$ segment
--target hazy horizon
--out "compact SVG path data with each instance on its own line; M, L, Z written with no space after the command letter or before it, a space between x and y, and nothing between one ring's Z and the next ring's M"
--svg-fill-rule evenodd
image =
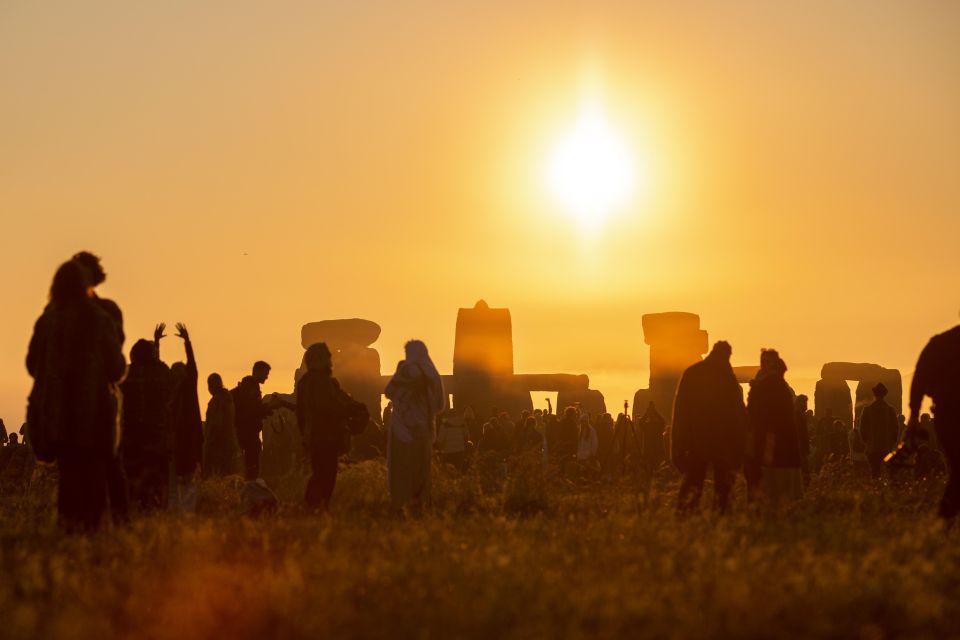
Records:
M512 310L517 372L587 372L613 411L648 380L640 316L673 309L698 313L712 340L730 340L736 364L754 364L762 347L779 348L797 390L810 393L819 368L828 361L870 362L902 370L906 390L917 355L929 337L956 324L960 305L956 243L960 229L960 3L862 2L780 6L758 1L723 3L479 3L231 3L229 8L178 2L150 5L109 2L4 3L0 8L0 133L0 195L4 225L0 249L10 274L0 342L0 415L11 429L20 425L31 381L23 366L28 341L57 265L80 249L102 255L108 278L100 294L118 301L126 315L127 351L158 322L186 322L194 338L201 378L216 370L232 385L260 358L275 366L265 391L289 391L301 354L299 327L309 321L362 316L380 324L382 372L390 373L409 337L425 339L443 372L451 370L456 311L481 299ZM544 187L545 167L588 103L599 107L641 174L630 198L587 227L558 205ZM168 363L183 357L178 339L163 341Z

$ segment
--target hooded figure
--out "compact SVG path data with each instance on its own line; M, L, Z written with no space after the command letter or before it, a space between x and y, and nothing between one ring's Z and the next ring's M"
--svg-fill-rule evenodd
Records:
M391 502L394 510L401 510L409 503L423 504L429 501L431 452L434 436L434 418L445 406L445 394L440 376L429 356L426 345L418 340L411 340L405 346L405 359L399 363L397 369L383 393L394 405L388 437L388 462Z
M757 486L758 478L765 498L775 507L781 503L802 498L802 459L799 429L794 417L794 395L784 378L787 366L775 350L764 350L761 354L761 367L751 385L747 406L750 434L748 488Z
M349 449L349 437L346 422L351 410L357 403L341 389L338 382L332 375L332 364L331 353L325 343L316 343L307 349L304 359L307 371L296 384L296 403L297 423L310 455L312 471L305 493L305 502L309 508L326 511L335 486L339 456Z
M745 436L745 414L742 390L730 365L731 347L727 342L717 342L709 355L701 362L693 364L684 373L678 385L675 401L671 440L671 459L684 476L678 498L678 512L694 509L699 503L708 467L712 465L714 476L714 507L722 512L727 509L735 471L742 465Z

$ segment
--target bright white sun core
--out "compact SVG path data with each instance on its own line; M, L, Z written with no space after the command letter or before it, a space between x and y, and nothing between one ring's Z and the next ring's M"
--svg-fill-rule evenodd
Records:
M636 179L636 166L629 149L620 135L610 126L602 109L596 106L583 108L573 127L558 142L550 155L546 174L547 188L557 203L576 217L583 226L598 227L610 213L626 203L633 193Z

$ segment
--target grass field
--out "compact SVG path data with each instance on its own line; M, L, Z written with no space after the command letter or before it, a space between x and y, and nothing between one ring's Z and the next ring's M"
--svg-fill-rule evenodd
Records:
M435 475L435 508L423 517L396 521L387 514L384 465L370 461L342 469L331 516L307 516L294 504L298 481L278 487L290 498L277 515L255 521L237 516L237 478L204 483L197 516L160 515L91 536L64 537L56 531L51 479L36 481L27 495L0 498L0 638L315 638L716 637L960 637L960 551L956 536L944 533L933 515L940 482L878 487L829 468L794 509L778 516L746 513L739 486L735 513L719 520L708 513L679 520L672 514L675 478L659 478L647 497L632 484L579 487L544 477L533 464L500 486L442 471Z

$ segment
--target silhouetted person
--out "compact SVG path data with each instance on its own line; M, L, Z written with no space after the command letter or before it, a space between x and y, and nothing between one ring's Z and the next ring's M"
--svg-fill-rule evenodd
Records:
M564 468L577 457L579 434L579 421L577 409L573 407L567 407L564 411L563 416L556 424L553 442L549 442L550 450L550 457Z
M28 411L31 445L40 461L56 459L59 469L58 511L61 524L68 530L92 530L97 528L107 504L107 472L115 453L116 423L110 385L124 376L125 364L115 323L89 296L85 272L76 261L71 261L62 265L55 274L50 294L50 304L36 323L27 358L27 368L34 381Z
M815 423L815 432L813 438L814 445L813 460L813 470L818 473L827 459L831 451L831 436L835 419L832 408L826 408L822 417Z
M708 468L712 466L714 482L714 507L722 513L727 510L735 472L742 463L745 438L745 413L742 390L730 365L731 347L727 342L716 342L710 353L703 361L691 365L683 374L679 382L675 399L671 441L671 453L673 462L684 475L679 492L677 510L681 513L694 509L699 503Z
M331 354L325 343L315 343L307 349L304 360L307 371L296 384L296 410L298 426L310 456L312 472L306 487L305 502L309 508L324 511L328 509L336 480L339 456L347 451L350 442L346 422L353 405L357 404L341 387L333 376Z
M429 502L431 481L430 476L432 443L434 439L435 417L444 408L445 396L441 378L429 356L426 345L418 340L410 340L405 346L405 359L400 362L384 393L395 404L388 440L388 468L391 503L393 510L399 512L409 505L419 506Z
M190 512L195 511L197 492L196 482L200 473L203 455L203 443L202 422L198 394L198 370L192 345L187 328L182 323L178 323L176 336L183 340L187 361L174 363L171 367L170 429L174 442L173 459L177 490L176 505L179 510Z
M808 396L804 395L798 395L794 403L794 419L798 434L800 449L801 469L804 487L808 487L810 480L810 464L811 450L809 426Z
M101 259L90 252L83 251L74 255L72 259L82 267L86 276L89 295L94 303L107 313L115 323L121 348L125 340L122 312L118 304L112 300L99 297L95 289L106 280L106 274L101 264ZM124 522L128 520L129 502L127 480L119 454L111 460L108 472L109 496L112 516L116 522ZM114 413L116 421L121 422L122 392L117 384L111 386L111 391L114 395ZM118 424L118 429L122 430L122 425Z
M751 384L747 402L748 424L750 439L748 460L755 473L759 473L760 486L764 497L772 507L776 508L784 504L801 498L803 493L801 451L799 429L794 416L794 400L792 392L784 377L787 370L786 365L775 350L762 350L760 361L760 369Z
M466 469L466 456L468 436L464 419L451 409L446 411L438 426L437 445L444 463L451 465L461 471Z
M174 436L170 429L169 408L172 381L169 368L160 360L157 346L162 338L164 325L160 324L156 329L153 342L143 339L136 341L130 352L131 363L126 377L121 386L124 398L123 409L123 431L120 448L121 457L129 485L131 500L143 511L153 511L167 507L168 502L170 463L172 457Z
M859 431L855 425L851 425L847 431L847 437L849 453L849 458L855 474L859 476L865 476L869 471L869 465L866 450L866 445ZM840 422L841 426L844 423Z
M930 433L919 429L915 436L916 446L916 458L914 472L916 480L922 480L941 476L947 472L947 467L942 453L933 446L932 447Z
M597 460L600 467L601 474L606 477L610 476L614 463L614 418L608 413L604 413L597 418L595 429L598 440L598 445Z
M875 401L862 410L861 419L860 434L864 442L866 458L869 464L871 473L874 478L881 478L884 457L894 449L898 440L899 425L896 413L892 407L884 401L888 391L885 385L879 383L872 388Z
M253 366L251 375L244 377L232 392L234 401L237 438L244 455L245 478L250 482L259 476L262 445L260 437L263 420L272 413L272 409L264 405L260 386L268 379L271 368L267 362L258 361Z
M29 445L19 441L17 432L9 435L9 441L0 455L0 490L7 492L14 492L21 493L26 490L30 482L35 464L35 459L31 453Z
M936 435L947 463L949 474L939 511L941 517L950 522L960 511L960 325L946 332L933 337L920 354L911 386L909 405L910 413L906 438L912 438L920 425L919 417L923 398L927 395L933 399Z
M515 449L516 443L515 437L516 435L516 425L512 420L507 412L503 411L498 414L496 418L506 442L506 446L505 453L510 453Z
M577 445L577 461L580 467L581 475L591 478L595 477L599 467L598 455L599 449L599 441L596 429L591 423L588 415L584 414L580 416L580 421Z
M494 456L498 462L504 462L510 450L510 445L504 429L499 420L495 418L491 418L484 424L479 444L478 450L481 455L487 458Z
M829 435L829 441L828 456L831 460L839 462L848 458L850 453L847 423L839 419L834 419Z
M664 419L656 409L655 404L651 401L639 423L639 434L642 451L641 458L644 469L649 472L656 471L666 459L665 449L664 434L666 428Z
M519 453L523 454L531 452L540 452L543 444L542 437L537 428L537 417L530 416L519 426L516 435L517 445L517 449Z
M214 373L207 378L208 390L211 396L206 410L203 471L205 476L224 476L233 474L238 472L237 462L239 450L235 425L235 412L232 394L225 387L220 374Z

